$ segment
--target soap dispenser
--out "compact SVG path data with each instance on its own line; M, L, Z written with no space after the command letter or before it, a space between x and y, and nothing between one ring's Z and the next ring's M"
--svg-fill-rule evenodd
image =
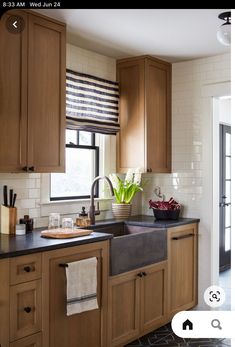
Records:
M76 219L76 225L79 227L85 227L90 225L90 219L88 218L88 214L85 210L85 208L83 205L82 209L83 210L79 213L77 218Z

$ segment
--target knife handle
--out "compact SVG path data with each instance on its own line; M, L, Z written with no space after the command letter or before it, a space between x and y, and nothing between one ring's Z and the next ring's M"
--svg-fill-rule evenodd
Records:
M13 207L13 189L11 189L9 190L10 194L10 202L9 200L10 207Z
M8 203L7 199L8 201L7 196L7 185L4 185L3 187L3 191L4 205L5 206L7 207L8 205Z
M15 207L15 203L17 195L15 192L14 195L13 200L12 207Z

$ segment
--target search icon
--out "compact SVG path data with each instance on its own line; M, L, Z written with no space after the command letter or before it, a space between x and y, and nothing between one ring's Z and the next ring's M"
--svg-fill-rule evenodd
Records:
M219 320L217 319L213 319L211 322L211 326L214 328L218 328L218 329L222 330L222 328Z

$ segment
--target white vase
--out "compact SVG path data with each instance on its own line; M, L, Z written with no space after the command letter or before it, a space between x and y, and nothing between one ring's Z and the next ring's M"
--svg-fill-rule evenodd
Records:
M131 210L132 206L131 204L121 203L112 203L112 212L115 219L127 219L131 214Z

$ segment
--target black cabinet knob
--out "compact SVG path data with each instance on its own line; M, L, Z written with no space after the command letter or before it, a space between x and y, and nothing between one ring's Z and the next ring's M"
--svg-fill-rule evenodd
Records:
M24 271L28 273L32 271L31 267L29 266L25 266L24 269Z
M147 273L146 272L142 272L143 277L144 276L147 276Z
M24 310L26 313L30 313L32 310L32 308L30 307L25 307Z
M30 166L32 167L29 167L29 171L35 172L33 171L35 170L34 166Z
M28 172L29 170L30 169L26 166L22 168L23 171Z
M141 278L143 275L141 272L136 275Z

